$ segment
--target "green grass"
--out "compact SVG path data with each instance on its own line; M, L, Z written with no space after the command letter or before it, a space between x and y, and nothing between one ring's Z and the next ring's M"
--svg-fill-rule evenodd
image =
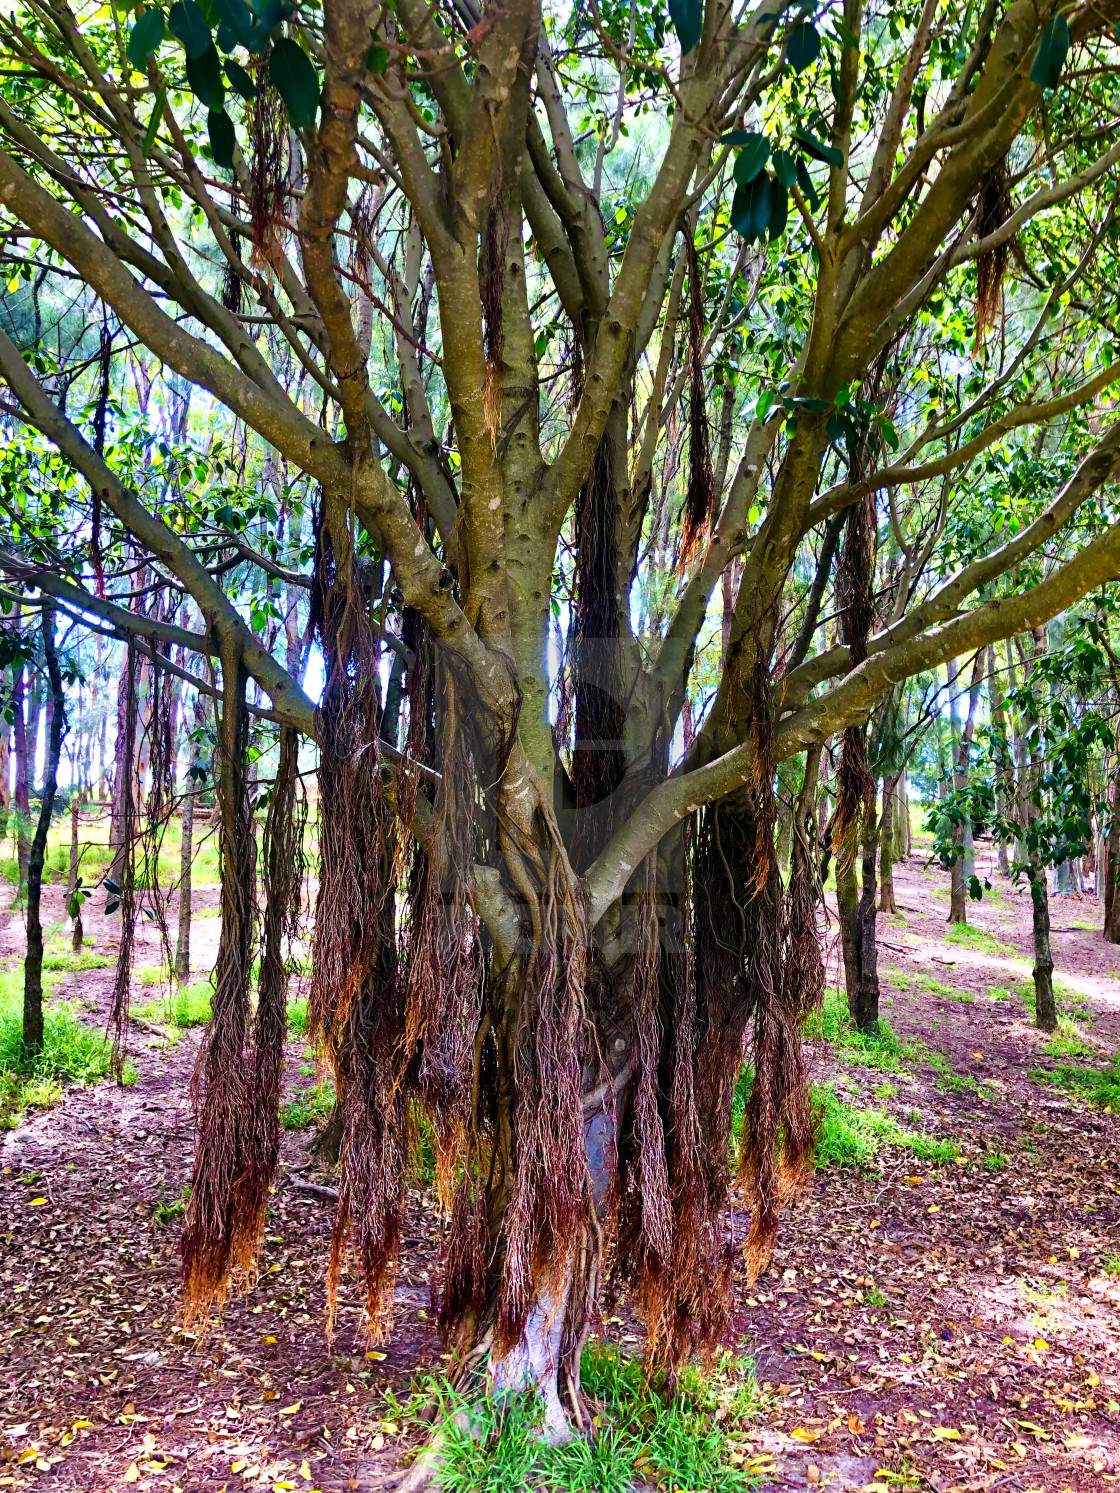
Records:
M1112 1058L1105 1069L1095 1069L1059 1064L1053 1070L1035 1069L1030 1070L1030 1076L1038 1082L1054 1085L1079 1096L1094 1105L1112 1112L1120 1112L1120 1054Z
M1120 1276L1120 1254L1111 1254L1104 1259L1100 1267L1104 1273L1115 1276Z
M875 1032L861 1032L852 1024L843 994L833 986L825 989L821 1007L809 1017L805 1024L804 1035L812 1040L828 1042L835 1047L838 1060L858 1066L874 1068L887 1072L896 1071L901 1067L899 1043L888 1020L881 1017Z
M969 924L951 924L944 935L945 942L981 952L999 956L1014 956L1017 951L1012 947L1000 941L987 931Z
M43 966L44 971L59 972L77 972L108 967L116 962L105 955L98 953L91 949L85 948L77 952L71 951L64 952L54 951L44 953Z
M429 1380L412 1403L436 1401L444 1458L435 1480L446 1493L562 1493L625 1493L638 1481L671 1489L732 1493L756 1486L757 1476L730 1461L735 1451L733 1435L758 1409L761 1402L751 1362L727 1358L706 1377L686 1368L673 1395L667 1395L661 1382L647 1383L641 1361L622 1355L616 1348L602 1345L585 1348L581 1366L581 1388L598 1409L595 1440L580 1437L563 1447L550 1447L542 1440L542 1405L537 1395L484 1396L471 1403L441 1380Z
M44 997L44 1042L42 1050L32 1058L24 1048L22 1030L23 971L22 966L0 974L0 1129L15 1129L27 1107L49 1107L60 1100L64 1081L92 1083L108 1074L112 1049L102 1032L83 1024L70 1003ZM123 1077L126 1083L136 1082L137 1073L133 1064L126 1064Z
M294 1038L305 1037L308 1029L308 1000L304 997L288 1000L286 1013L287 1027L289 1035Z
M981 1083L969 1075L957 1074L943 1052L929 1047L920 1037L903 1044L902 1053L908 1060L921 1063L933 1069L937 1076L937 1086L944 1091L962 1092L966 1091L981 1095L984 1091Z
M1091 1056L1097 1051L1096 1047L1085 1039L1069 1016L1060 1013L1058 1020L1058 1029L1042 1048L1045 1055L1057 1057L1072 1057Z
M1006 1167L1008 1158L1002 1152L995 1150L987 1153L984 1157L984 1164L989 1170L998 1171L1002 1170Z
M301 1130L326 1120L334 1103L335 1095L333 1084L329 1079L323 1079L315 1086L301 1091L281 1109L280 1119L285 1129Z
M820 1120L814 1164L821 1169L833 1165L869 1168L886 1146L908 1149L917 1158L938 1165L954 1160L960 1149L951 1141L930 1137L922 1132L904 1129L892 1116L882 1109L860 1107L841 1098L830 1085L813 1088L813 1100Z
M210 1021L212 988L208 980L199 980L188 985L174 986L167 997L152 1002L137 1009L136 1015L143 1020L158 1023L165 1023L176 1029L206 1025Z

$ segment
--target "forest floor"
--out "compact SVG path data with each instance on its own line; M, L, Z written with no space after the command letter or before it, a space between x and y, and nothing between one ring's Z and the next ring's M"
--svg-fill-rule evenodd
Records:
M830 1146L810 1197L786 1215L774 1260L753 1289L739 1281L732 1351L753 1357L760 1391L754 1416L727 1429L735 1462L768 1486L959 1490L1095 1490L1120 1485L1120 1117L1081 1098L1086 1074L1120 1051L1120 949L1102 941L1100 905L1090 897L1053 899L1054 947L1064 1026L1056 1044L1033 1029L1023 996L1031 965L1029 897L989 872L996 893L969 907L970 930L949 937L947 875L923 867L920 849L896 874L899 915L880 918L880 965L891 1036L871 1045L850 1039L833 999L811 1045L815 1081L827 1105ZM0 1487L70 1490L371 1489L383 1487L419 1437L385 1392L404 1397L414 1374L441 1368L426 1286L441 1230L433 1199L418 1188L410 1204L392 1340L373 1350L362 1337L356 1292L345 1290L333 1343L324 1336L324 1281L332 1210L306 1152L322 1102L312 1058L298 1037L289 1043L283 1152L260 1277L200 1342L177 1329L178 1232L193 1145L188 1083L201 1029L168 1029L165 994L138 974L133 1005L149 1012L131 1031L136 1082L67 1088L61 1101L0 1136ZM90 1024L104 1023L113 973L110 967L65 973L58 994L75 1001ZM218 919L204 914L195 924L194 967L203 976L213 961ZM22 952L22 915L0 919L0 959L10 970ZM89 903L85 920L95 954L114 955L116 931ZM628 1353L642 1350L625 1308L602 1329ZM158 944L143 925L136 965L158 965ZM47 888L47 913L62 938L62 888ZM214 909L216 888L198 899Z

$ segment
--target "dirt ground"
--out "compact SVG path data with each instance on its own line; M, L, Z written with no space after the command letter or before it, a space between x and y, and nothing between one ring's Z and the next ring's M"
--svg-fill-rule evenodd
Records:
M1054 1068L1017 995L992 1000L1030 975L1030 900L992 874L998 896L968 910L971 923L993 936L982 950L946 940L947 877L915 857L896 874L901 915L881 919L884 1013L901 1039L921 1039L943 1063L909 1062L891 1074L838 1061L835 1050L816 1043L813 1073L851 1102L887 1110L903 1125L956 1141L960 1158L939 1168L889 1146L869 1169L822 1169L810 1198L785 1219L775 1260L752 1290L741 1281L732 1349L753 1356L767 1395L759 1418L738 1429L740 1449L767 1486L1095 1491L1120 1484L1120 1182L1116 1142L1120 1117L1097 1111L1030 1073ZM355 1292L344 1300L333 1344L322 1327L330 1203L306 1187L330 1181L307 1163L308 1131L286 1131L261 1277L200 1343L177 1329L178 1220L159 1221L189 1180L192 1140L188 1087L199 1031L167 1048L150 1029L132 1028L138 1083L69 1090L58 1108L32 1117L0 1142L0 1488L184 1490L381 1488L408 1451L408 1437L386 1409L384 1389L404 1392L413 1373L441 1365L428 1308L428 1274L441 1224L428 1198L411 1203L392 1340L375 1350L363 1340ZM1067 1005L1102 1055L1120 1048L1120 949L1102 942L1100 906L1091 898L1053 900L1055 962ZM105 1018L111 969L67 976L93 1021ZM287 1097L315 1083L302 1043L290 1043ZM195 964L202 973L213 959L217 918L196 921ZM99 952L114 953L115 929L89 906L86 922ZM0 954L11 964L22 946L21 916L0 924ZM626 1317L606 1323L603 1334L641 1351ZM158 948L146 932L136 962L155 964ZM48 888L48 915L61 920L61 889ZM137 1004L159 994L137 985Z

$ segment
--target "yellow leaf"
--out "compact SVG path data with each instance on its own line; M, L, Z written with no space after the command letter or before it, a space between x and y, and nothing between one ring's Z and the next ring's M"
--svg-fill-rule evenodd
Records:
M388 1435L395 1435L399 1434L399 1427L397 1423L391 1420L385 1420L380 1423L380 1429Z
M1095 1372L1091 1372L1086 1376L1086 1383L1092 1387L1098 1386L1100 1382L1099 1376Z
M1016 1424L1026 1430L1037 1438L1049 1440L1051 1437L1049 1433L1035 1423L1024 1420L1017 1420Z
M961 1434L958 1429L944 1426L931 1427L932 1435L941 1440L959 1440Z
M275 1344L277 1342L277 1338L271 1335L267 1335L262 1340L265 1345Z
M46 1197L38 1197L33 1199L29 1202L28 1206L35 1207L45 1205L48 1201Z
M299 1476L306 1481L311 1481L312 1477L309 1461L307 1458L303 1458L299 1470Z
M293 1490L296 1485L290 1482L283 1480L279 1480L273 1483L273 1493L289 1493L289 1490Z
M383 1352L375 1350L371 1350L366 1352L365 1356L367 1360L379 1361L385 1361L387 1355Z
M933 1204L935 1205L930 1205L927 1211L930 1213L941 1211L939 1205Z
M286 1407L281 1408L277 1413L281 1416L293 1415L301 1409L302 1401L297 1401Z
M140 1473L137 1462L133 1461L129 1466L123 1475L123 1480L128 1483L139 1481Z
M790 1433L792 1438L804 1443L811 1443L819 1439L821 1432L817 1430L806 1428L796 1428Z
M1049 1345L1047 1341L1041 1338L1036 1338L1034 1341L1034 1347L1040 1351L1049 1351Z
M906 1176L903 1180L908 1183L915 1185L921 1185L924 1180L922 1177L916 1176Z

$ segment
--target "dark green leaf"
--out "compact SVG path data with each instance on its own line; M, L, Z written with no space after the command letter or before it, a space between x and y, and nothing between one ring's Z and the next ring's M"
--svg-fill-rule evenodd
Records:
M1030 72L1030 80L1043 89L1056 89L1070 45L1070 35L1068 23L1064 16L1056 14L1042 30L1037 51Z
M737 185L742 186L753 180L762 170L770 154L770 147L766 136L758 133L749 133L736 157L734 168L734 179Z
M269 59L269 76L284 103L291 123L298 130L314 128L320 97L320 87L317 74L309 59L296 42L286 37L275 43Z
M758 174L748 183L738 186L734 195L731 210L731 224L749 245L765 234L771 216L770 178L764 174Z
M843 157L841 151L836 147L823 144L806 130L799 129L794 132L794 137L806 153L813 159L839 168L843 163Z
M792 187L797 178L796 162L789 152L782 150L774 151L773 164L775 177L782 186L788 189Z
M703 0L669 0L669 10L670 18L680 44L682 56L689 54L700 41L703 23Z
M217 111L222 109L224 102L224 86L220 59L216 48L212 45L198 59L188 58L186 65L187 81L192 91L201 103L209 110Z
M747 144L754 136L755 132L746 131L741 129L735 129L720 135L721 143L732 146L741 146Z
M149 9L137 19L130 33L126 51L129 62L139 71L144 71L147 59L160 46L165 34L165 25L163 13L157 9Z
M847 423L844 417L838 413L834 412L827 421L827 433L830 440L836 442L843 440L847 431Z
M103 878L103 884L109 892L119 895L121 890L120 884L113 877L107 876Z
M113 900L107 901L104 911L104 915L108 916L117 911L119 904L118 898Z
M256 97L256 88L252 78L246 70L235 60L231 58L227 58L224 64L225 73L232 88L239 96L247 102L253 102Z
M366 59L367 70L372 74L381 75L385 73L389 58L388 50L380 43L375 41L370 47Z
M214 0L214 9L221 23L232 35L240 45L248 47L253 38L255 23L253 14L244 0Z
M236 141L233 123L224 110L211 110L208 114L209 139L215 164L224 169L233 170L233 153Z
M799 157L796 163L796 176L798 184L809 203L811 211L816 212L818 205L818 196L808 171L805 161Z
M786 60L796 73L801 73L813 63L820 54L821 42L819 34L814 26L808 22L802 22L795 26L790 33L787 43Z
M176 0L170 10L168 23L172 34L182 43L189 60L198 61L213 44L210 28L196 0Z
M769 238L772 243L785 231L788 218L788 195L786 187L774 178L768 178L770 198Z

